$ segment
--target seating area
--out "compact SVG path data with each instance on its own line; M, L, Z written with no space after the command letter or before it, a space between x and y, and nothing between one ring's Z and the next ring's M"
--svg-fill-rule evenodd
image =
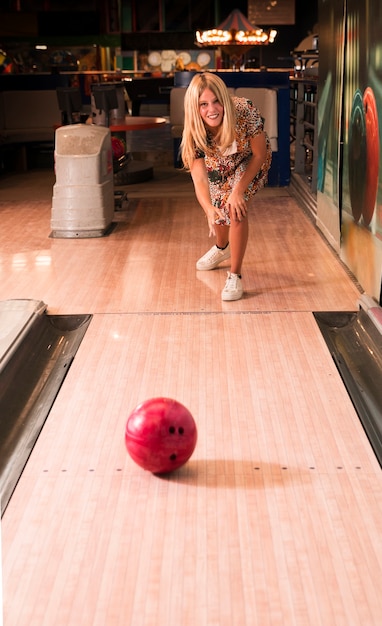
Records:
M61 113L58 105L56 89L53 90L25 90L6 91L0 92L0 141L2 144L7 143L24 143L36 141L54 141L54 126L61 122Z
M0 92L0 151L6 151L11 149L17 151L18 167L23 170L27 169L27 145L39 143L54 143L55 126L60 123L61 115L57 99L56 89L47 89L45 90L12 90Z
M3 159L11 153L16 169L23 170L28 169L28 153L42 145L50 146L50 159L53 160L53 149L55 138L55 129L62 121L63 112L58 100L57 87L41 89L6 89L0 92L0 153ZM285 90L274 85L252 86L229 85L228 89L234 95L250 99L259 109L264 120L264 125L271 142L273 156L269 179L269 186L284 186L289 184L289 144L282 136L284 125L283 120L285 107L280 102L280 95ZM187 85L175 86L170 91L170 124L173 147L173 161L175 169L182 166L179 150L183 128L184 112L184 96ZM289 111L285 111L285 116L289 121Z

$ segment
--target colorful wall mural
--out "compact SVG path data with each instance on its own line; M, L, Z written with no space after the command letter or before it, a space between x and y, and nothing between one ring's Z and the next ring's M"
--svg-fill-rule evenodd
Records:
M318 223L365 291L381 303L382 235L382 166L380 156L380 132L382 121L382 42L379 35L382 27L382 10L379 0L365 0L364 4L356 0L320 0L319 11L320 21L319 153L317 206Z

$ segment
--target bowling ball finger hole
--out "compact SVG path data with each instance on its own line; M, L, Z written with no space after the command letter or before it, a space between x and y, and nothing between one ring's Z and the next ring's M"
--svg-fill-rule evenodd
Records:
M174 434L176 433L176 429L175 426L170 426L169 428L169 432L170 434ZM178 434L183 435L184 433L184 429L183 427L179 427L178 430Z
M171 461L175 461L177 457L178 456L174 453L172 454L171 454L169 458Z

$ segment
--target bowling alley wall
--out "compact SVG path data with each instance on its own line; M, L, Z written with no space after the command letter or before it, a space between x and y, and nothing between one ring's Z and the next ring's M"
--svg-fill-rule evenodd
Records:
M317 223L366 293L382 304L381 283L382 257L382 166L380 155L382 112L382 6L380 0L319 0L319 56L320 62L319 77Z

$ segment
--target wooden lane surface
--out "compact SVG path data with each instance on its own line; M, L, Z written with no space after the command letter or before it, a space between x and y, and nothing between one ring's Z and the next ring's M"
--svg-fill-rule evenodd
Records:
M379 586L381 575L381 472L310 313L276 313L110 314L96 314L3 519L5 625L105 625L209 624L235 625L351 625L378 624L382 608ZM127 414L139 401L155 395L174 396L189 407L198 423L199 441L190 463L169 478L158 478L138 468L125 453L123 437Z
M10 192L0 205L2 224L0 260L2 299L22 298L43 299L47 304L51 313L84 313L136 311L223 311L354 310L357 306L358 291L311 223L288 194L272 196L269 189L258 196L256 206L250 217L251 233L243 271L243 278L246 295L242 300L232 303L223 303L219 297L226 278L227 262L214 272L195 272L195 262L213 243L208 237L205 219L195 201L193 190L186 174L180 172L176 177L172 172L168 180L128 188L131 209L116 213L116 226L110 236L88 240L50 238L51 199L12 201Z
M221 303L220 295L227 267L204 273L195 271L195 261L211 243L188 178L172 175L128 190L132 206L116 216L117 224L110 236L91 240L59 240L50 238L50 191L43 186L31 192L31 181L0 192L0 273L3 298L29 298L45 300L51 313L94 313L92 321L2 521L5 626L163 626L307 626L373 626L380 623L382 600L379 590L381 575L381 472L311 312L317 310L356 310L359 292L343 267L286 191L264 190L250 219L252 230L244 275L247 296L239 302ZM186 404L196 418L200 437L190 462L172 477L158 478L136 467L125 451L123 436L127 416L139 401L156 395L168 395Z

